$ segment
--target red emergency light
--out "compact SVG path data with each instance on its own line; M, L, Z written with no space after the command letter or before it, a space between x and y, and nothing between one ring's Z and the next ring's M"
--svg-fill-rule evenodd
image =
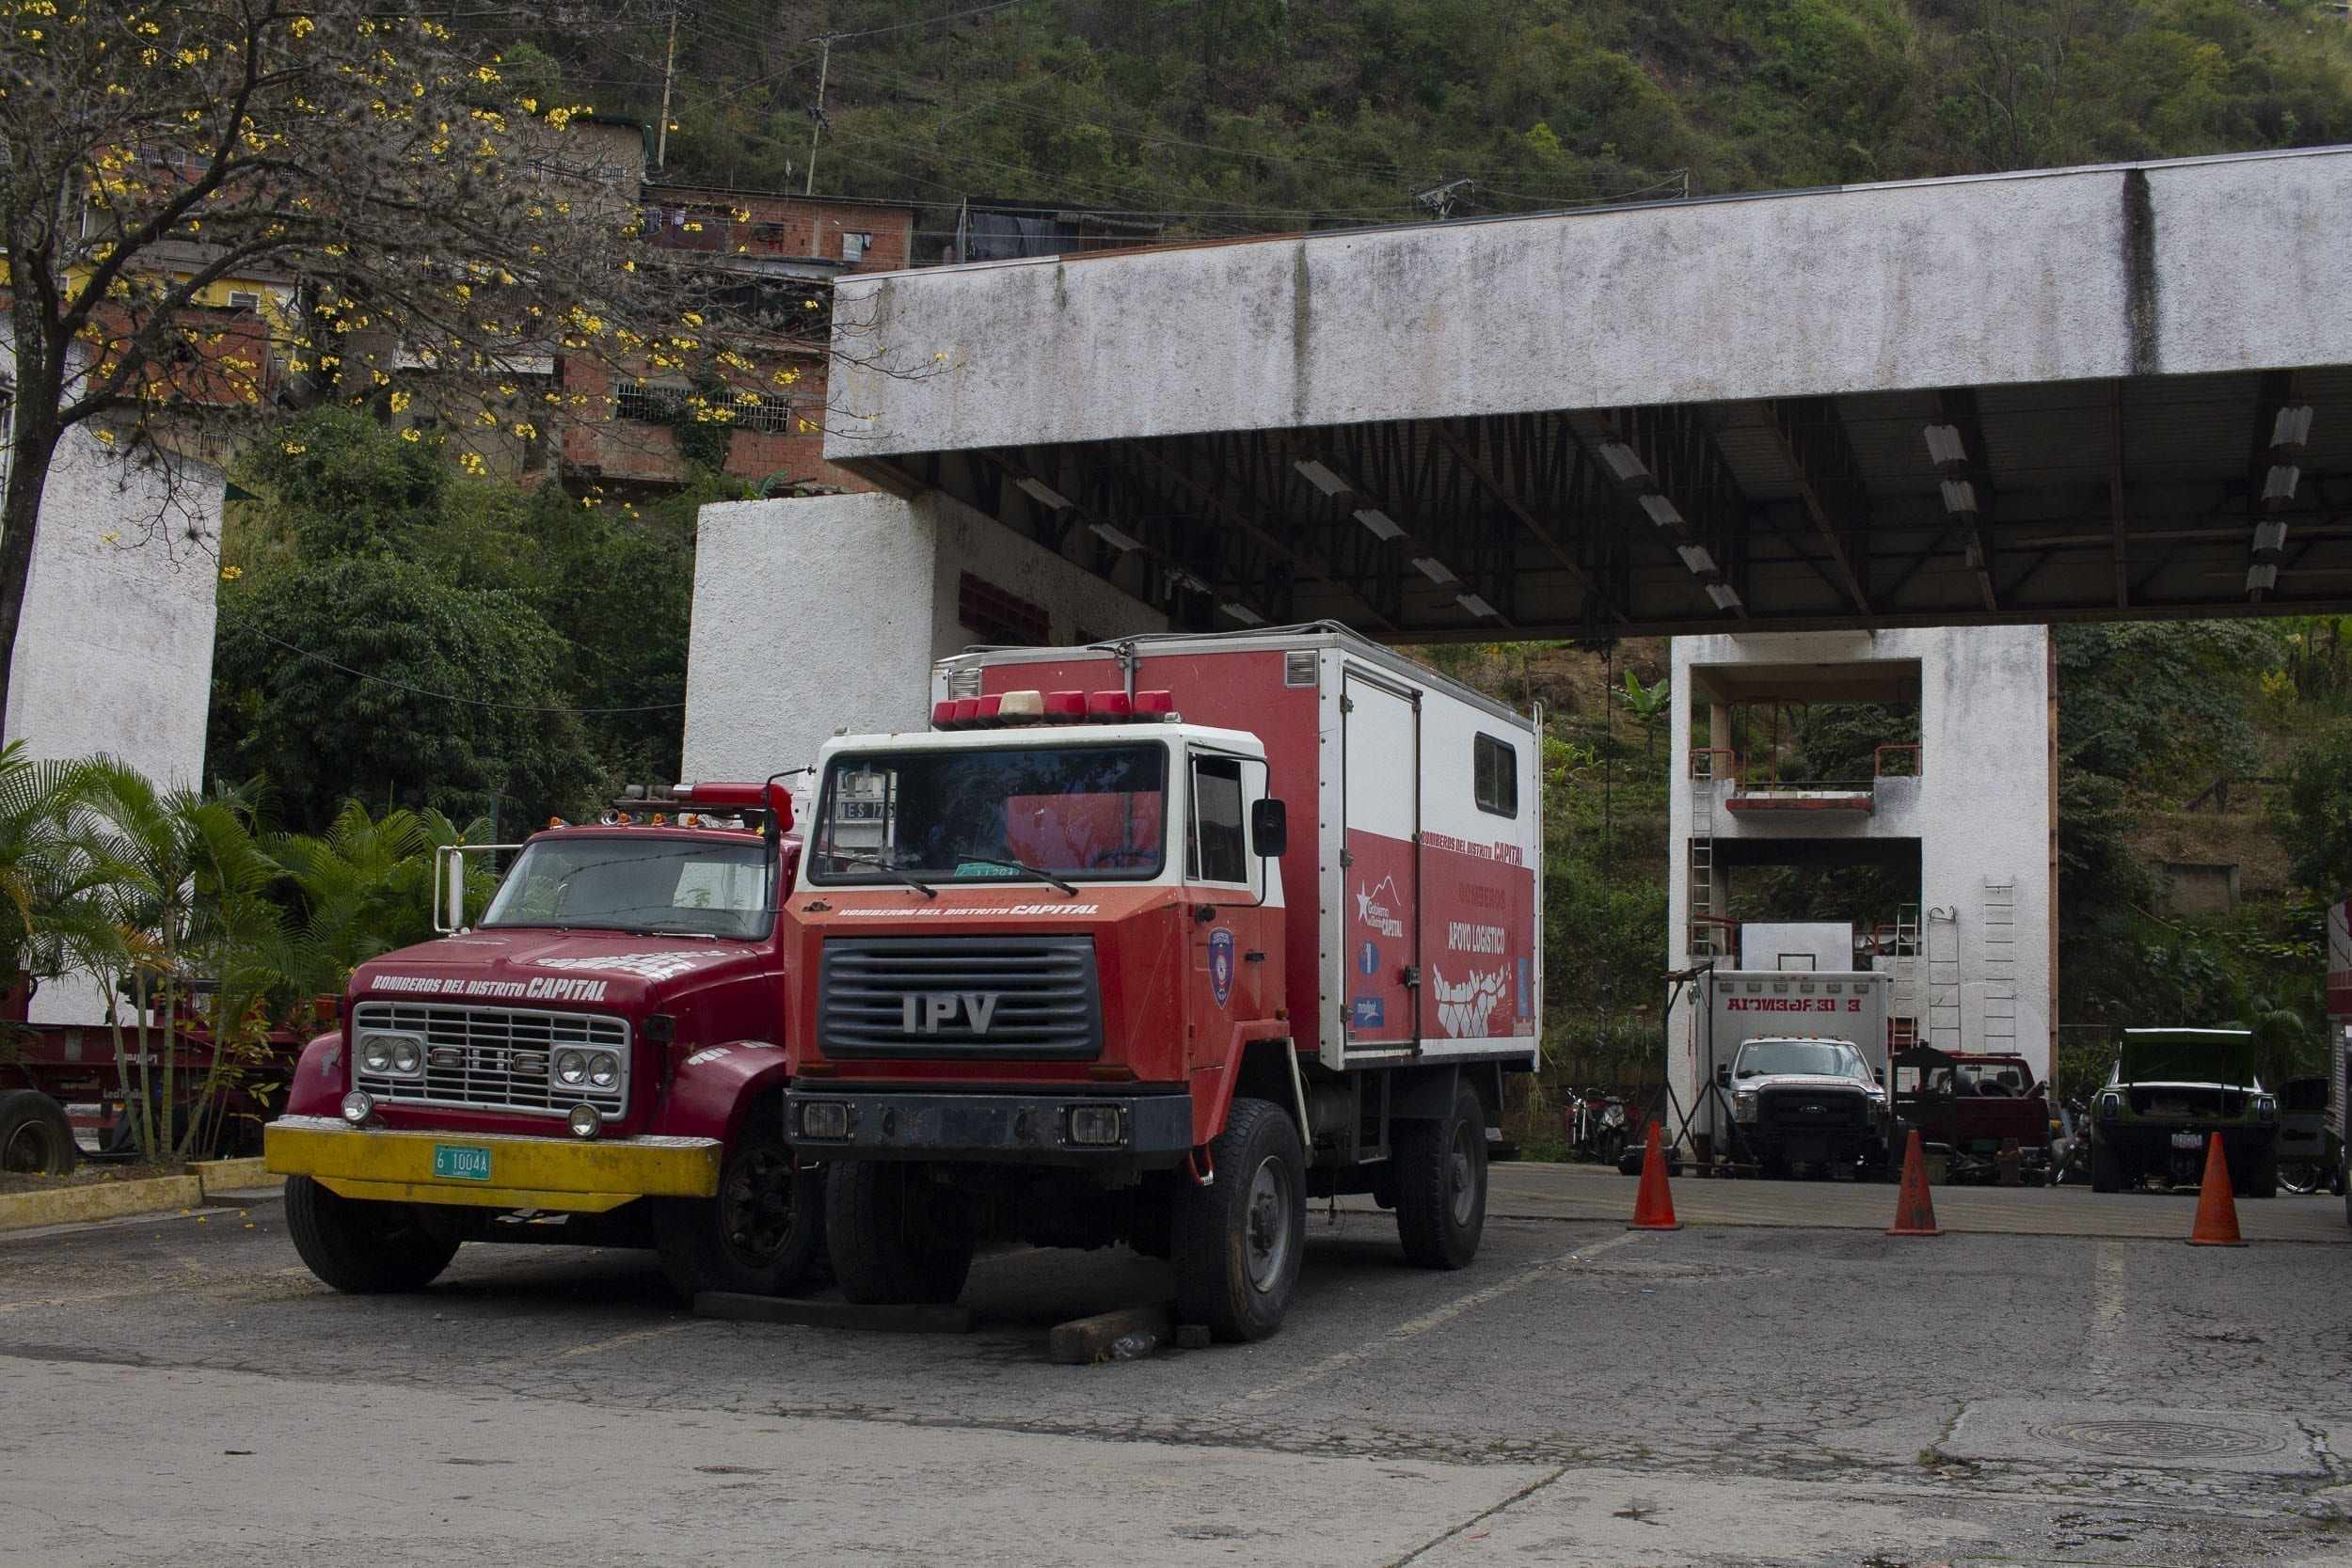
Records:
M1091 693L1088 699L1087 717L1092 722L1124 722L1130 718L1132 705L1124 690L1104 690Z
M743 809L765 809L772 814L778 832L788 832L795 821L789 790L778 781L756 784L737 782L680 784L672 790L673 800L701 808Z
M1172 691L1162 689L1136 691L1133 701L1133 716L1138 719L1149 718L1168 718L1175 713Z
M1087 712L1087 695L1081 691L1053 691L1045 694L1043 704L1043 718L1047 723L1083 721Z
M974 722L979 727L986 728L996 727L1004 721L1001 716L1002 696L996 695L988 695L977 698Z
M933 703L931 712L931 722L935 728L950 728L954 726L956 702L952 699L945 699Z
M953 718L959 727L969 726L977 717L979 700L975 696L955 699Z

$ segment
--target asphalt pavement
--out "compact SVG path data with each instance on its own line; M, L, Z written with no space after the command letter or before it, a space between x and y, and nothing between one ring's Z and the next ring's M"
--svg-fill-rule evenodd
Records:
M1630 1180L1530 1166L1501 1172L1486 1246L1470 1270L1438 1275L1403 1266L1388 1215L1317 1208L1300 1300L1273 1340L1076 1369L1046 1362L1054 1323L1168 1296L1166 1267L1125 1254L999 1250L975 1266L970 1335L914 1337L696 1320L670 1298L649 1257L613 1250L469 1246L435 1289L406 1297L341 1298L310 1280L285 1240L278 1202L0 1240L0 1563L782 1562L1454 1564L2352 1563L2352 1365L2344 1349L2346 1237L2340 1200L2283 1198L2240 1210L2311 1239L2220 1251L2131 1233L2187 1224L2185 1199L2132 1194L2106 1236L1984 1227L1907 1242L1862 1227L1863 1204L1893 1193L1842 1183L1677 1183L1684 1219L1727 1203L1752 1217L1641 1234L1579 1206L1630 1202ZM2094 1223L2063 1192L1975 1196L2025 1227Z

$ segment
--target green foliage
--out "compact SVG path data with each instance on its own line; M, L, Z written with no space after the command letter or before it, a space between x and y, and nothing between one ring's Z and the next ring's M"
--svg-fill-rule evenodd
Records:
M2293 875L2301 886L2324 896L2352 893L2352 727L2340 722L2330 725L2292 757L2279 826L2292 859Z
M439 846L487 842L491 825L482 819L462 830L440 812L394 810L373 818L361 801L348 800L319 835L296 833L272 838L266 846L280 878L273 891L289 917L272 958L281 1011L314 996L340 993L356 967L384 953L433 939L435 851ZM487 900L487 881L469 880L469 910Z

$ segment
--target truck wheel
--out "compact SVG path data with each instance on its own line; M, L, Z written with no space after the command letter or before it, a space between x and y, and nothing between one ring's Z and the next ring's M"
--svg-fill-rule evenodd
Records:
M1401 1120L1395 1124L1393 1154L1398 1196L1397 1216L1400 1238L1407 1260L1419 1267L1450 1270L1464 1268L1475 1258L1483 1231L1487 1188L1487 1154L1483 1106L1474 1090L1463 1083L1450 1115L1443 1121Z
M863 1305L951 1304L961 1292L973 1259L974 1238L967 1202L961 1194L931 1181L922 1166L898 1163L850 1161L830 1164L824 1186L825 1234L836 1280L849 1302Z
M2121 1179L2118 1159L2113 1149L2105 1140L2094 1138L2090 1142L2090 1183L2094 1193L2114 1193L2120 1190Z
M1205 1188L1184 1180L1174 1198L1171 1252L1179 1322L1206 1324L1220 1340L1261 1340L1279 1328L1287 1311L1303 1255L1305 1222L1303 1161L1297 1131L1286 1114L1271 1102L1246 1097L1233 1100L1224 1132L1208 1146L1215 1180ZM1410 1202L1399 1181L1399 1213Z
M58 1176L70 1175L76 1167L80 1152L63 1108L46 1093L31 1089L21 1089L0 1094L0 1170L15 1173Z
M777 1127L755 1132L746 1127L725 1157L717 1196L709 1199L664 1199L655 1217L655 1246L664 1273L675 1291L689 1300L706 1291L772 1296L788 1295L806 1281L816 1267L823 1238L823 1177L821 1171L799 1167Z
M345 1293L385 1293L421 1290L440 1275L458 1250L458 1241L433 1235L413 1205L344 1198L306 1176L294 1175L285 1180L284 1202L288 1227L299 1256L318 1279Z

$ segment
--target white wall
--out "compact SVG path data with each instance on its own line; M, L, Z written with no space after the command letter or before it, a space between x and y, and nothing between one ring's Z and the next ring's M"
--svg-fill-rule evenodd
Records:
M2047 628L2020 626L1677 638L1672 656L1674 755L1687 760L1692 734L1693 667L1915 659L1920 667L1920 777L1882 781L1872 815L1818 812L1738 816L1715 804L1712 815L1716 840L1791 837L1916 838L1920 844L1922 911L1947 911L1959 984L1957 1031L1931 1041L1944 1049L1984 1050L1987 1018L2005 1011L2005 991L2014 990L2015 1044L2047 1077L2055 1025L2056 952L2051 681ZM1670 797L1669 966L1688 967L1689 846L1693 827L1694 788L1687 764L1677 767ZM1688 990L1669 1020L1669 1069L1677 1094L1690 1105L1697 1075ZM2008 962L1987 965L1987 885L2013 881L2013 939Z
M995 587L1047 608L1055 642L1069 642L1080 627L1100 637L1167 628L1166 618L1096 577L947 497L932 493L911 502L883 493L721 503L701 511L688 678L683 771L687 779L756 779L809 763L836 730L882 731L929 725L930 664L977 641L957 622L959 583L966 569Z
M2089 169L2053 170L1745 197L1644 208L1405 226L1214 245L991 263L841 278L837 286L835 401L825 453L834 462L899 452L1524 411L2194 372L2352 362L2352 291L2342 288L2338 215L2352 204L2352 149L2337 148ZM2136 305L2153 330L2135 338Z

